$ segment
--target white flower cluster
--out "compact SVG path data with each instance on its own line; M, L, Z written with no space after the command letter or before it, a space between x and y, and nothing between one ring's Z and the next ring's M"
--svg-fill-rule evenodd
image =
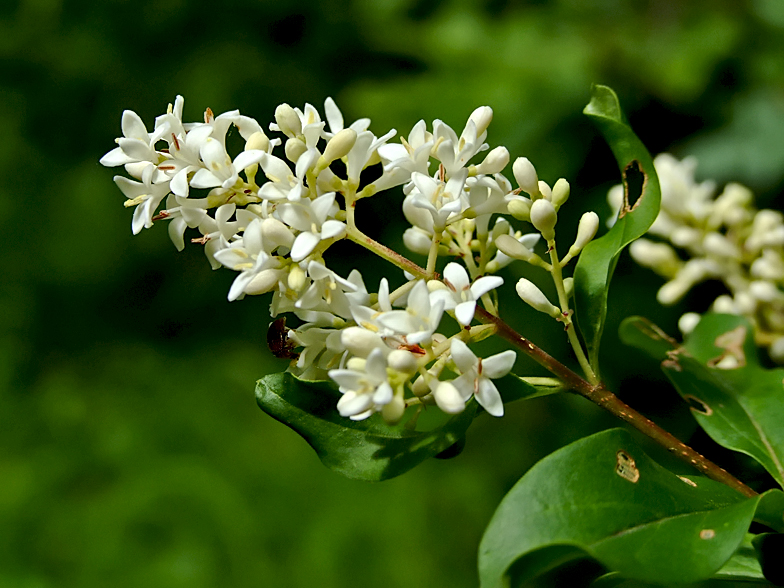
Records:
M343 394L337 407L342 415L361 420L378 411L391 423L400 420L407 405L435 404L447 413L461 412L472 395L491 415L504 414L500 394L491 380L509 373L516 356L512 350L481 360L465 344L489 335L491 328L471 325L478 301L492 314L497 313L494 291L504 279L490 275L517 258L553 269L531 251L541 235L516 232L503 214L530 222L551 245L557 212L569 195L569 185L562 179L552 188L538 180L531 162L520 157L513 166L517 189L501 174L511 158L504 146L490 150L478 165L470 161L489 147L485 142L493 111L487 106L474 110L460 135L441 120L434 121L430 132L421 120L399 144L389 143L395 130L378 137L368 130L371 121L363 118L345 127L343 115L331 98L324 103L325 121L309 103L302 110L282 103L268 129L282 136L270 139L257 121L234 111L215 116L208 108L201 123L182 123L183 99L179 96L149 131L138 115L125 110L117 146L100 160L106 166L124 166L131 178L114 176L128 207L135 207L132 228L135 235L158 220L169 220L169 234L178 250L185 246L185 229L197 229L201 236L191 242L202 244L213 268L224 267L239 272L229 291L228 300L272 292L271 314L293 313L301 323L294 329L285 329L277 348L280 355L292 358L292 369L306 379L333 378ZM369 293L358 269L344 279L328 267L323 255L334 242L348 237L381 254L382 247L365 236L354 224L356 202L397 186L404 186L403 213L412 226L403 235L408 249L428 256L427 267L392 293L385 278L377 293ZM590 212L581 222L577 240L557 269L569 261L596 234L596 215ZM459 322L460 332L448 339L437 331L445 311ZM244 141L244 150L234 157L226 149L234 127ZM435 271L438 256L458 257L463 263L447 263L440 281ZM362 171L377 165L377 180L361 185ZM517 291L526 302L541 310L524 286ZM562 320L564 313L558 308L552 314Z
M653 270L668 280L658 291L657 298L664 305L676 304L694 285L707 280L722 281L729 292L716 297L710 309L722 313L743 315L755 325L757 343L768 348L771 358L784 364L784 234L784 214L770 209L757 210L753 205L753 195L749 189L737 183L728 183L717 197L714 182L695 182L696 159L688 158L680 161L668 154L661 154L653 160L662 188L661 211L648 233L663 240L639 239L631 245L630 252L635 261ZM701 316L690 311L681 317L678 325L685 334L691 331ZM611 206L618 208L622 197L622 186L615 186L607 196Z

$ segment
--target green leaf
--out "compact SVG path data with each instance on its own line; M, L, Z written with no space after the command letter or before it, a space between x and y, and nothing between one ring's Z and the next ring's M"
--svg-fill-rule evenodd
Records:
M746 498L722 484L702 477L676 476L650 459L624 430L613 429L580 440L546 457L525 474L501 502L482 539L479 555L480 580L483 588L517 586L545 571L573 559L590 556L625 578L663 584L696 582L710 578L729 560L741 544L758 506L765 496L782 492L775 490L761 496Z
M782 562L782 555L784 552L784 534L780 533L765 533L755 537L752 541L754 549L756 550L764 577L775 585L780 586L784 585L784 562Z
M429 431L413 431L400 426L390 426L377 414L363 421L353 421L340 415L336 409L339 393L329 382L309 382L298 380L290 373L277 373L266 376L258 381L256 389L257 401L262 410L298 433L313 447L324 465L350 478L372 481L379 481L391 478L406 472L425 460L445 450L460 440L473 420L477 403L471 402L462 413L450 418L444 425Z
M764 369L759 363L752 327L744 318L732 315L706 314L681 347L661 333L659 329L646 320L638 317L628 318L620 328L621 338L629 344L640 348L662 361L662 369L689 405L695 418L703 429L718 443L727 448L747 454L759 462L776 480L780 485L784 485L784 369Z
M606 316L608 290L614 269L622 249L645 233L657 217L660 206L660 187L651 156L624 119L617 96L612 89L601 85L593 87L592 99L583 111L597 126L612 150L621 171L625 190L624 203L620 211L620 217L607 234L589 243L580 255L574 273L575 302L577 323L587 345L590 362L594 369L598 369L598 353Z

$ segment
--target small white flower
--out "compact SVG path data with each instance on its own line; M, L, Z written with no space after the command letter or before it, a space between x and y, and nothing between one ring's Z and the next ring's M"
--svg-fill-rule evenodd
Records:
M490 414L499 417L504 415L504 409L502 399L495 385L491 380L503 377L510 372L517 356L514 351L508 350L484 359L477 358L464 342L458 339L453 339L451 345L451 356L461 375L452 383L461 393L466 402L473 394L481 406Z
M349 417L353 420L362 420L379 411L393 400L394 392L387 378L387 362L383 352L379 349L373 349L365 360L350 362L349 369L338 369L328 370L329 377L337 383L340 391L343 395L336 406L341 416Z
M445 310L454 310L456 318L461 325L468 326L472 321L476 307L476 300L491 290L503 284L503 278L495 276L483 276L471 283L468 274L464 268L459 264L453 262L446 265L443 273L444 282L433 281L427 285L431 290L431 301L443 301Z
M413 345L429 342L433 334L437 329L444 310L444 301L438 300L431 303L427 285L422 279L413 287L408 296L408 304L406 310L390 310L378 318L378 322L383 326L402 336L408 344Z

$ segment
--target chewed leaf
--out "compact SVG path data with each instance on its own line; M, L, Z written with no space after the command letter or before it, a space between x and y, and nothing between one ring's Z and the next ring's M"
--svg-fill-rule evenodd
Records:
M258 381L256 391L257 401L262 410L298 433L313 447L324 465L350 478L374 481L389 479L408 471L423 461L440 453L461 440L472 421L476 410L476 402L469 403L463 412L451 418L442 426L430 431L412 431L400 426L389 426L378 414L362 421L353 421L339 414L335 407L341 394L328 382L307 382L299 380L289 373L279 373L266 376Z
M584 438L546 457L525 474L501 502L482 540L479 556L480 581L483 588L517 586L541 573L570 560L589 556L625 578L667 585L701 581L710 578L726 565L742 544L748 527L761 503L784 494L777 490L748 499L719 483L702 477L676 476L649 458L624 430L614 429Z
M598 127L611 148L621 170L625 190L624 199L617 222L606 235L589 243L580 255L574 274L576 316L578 325L587 345L591 364L596 370L600 343L606 315L609 284L620 253L627 245L645 233L657 217L660 205L660 187L651 156L624 119L617 96L611 89L605 86L594 86L592 100L583 111Z
M689 405L695 418L703 429L719 444L752 457L762 464L780 485L784 485L784 369L763 369L759 363L751 325L741 317L730 315L706 314L682 346L667 337L652 323L638 317L629 318L621 325L621 338L627 343L642 349L662 361L662 369Z

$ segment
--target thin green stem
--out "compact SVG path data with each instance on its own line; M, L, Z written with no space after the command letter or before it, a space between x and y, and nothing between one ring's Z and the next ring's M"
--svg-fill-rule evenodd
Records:
M571 317L572 312L569 306L568 298L565 288L560 263L558 257L555 241L548 241L551 263L551 268L550 272L555 285L562 313L563 320L569 341L580 365L583 371L590 382L595 385L600 382L585 354L574 327Z
M435 231L428 255L426 273L427 271L427 279L432 279L435 274L435 271L438 254L438 250L443 236L443 231Z

